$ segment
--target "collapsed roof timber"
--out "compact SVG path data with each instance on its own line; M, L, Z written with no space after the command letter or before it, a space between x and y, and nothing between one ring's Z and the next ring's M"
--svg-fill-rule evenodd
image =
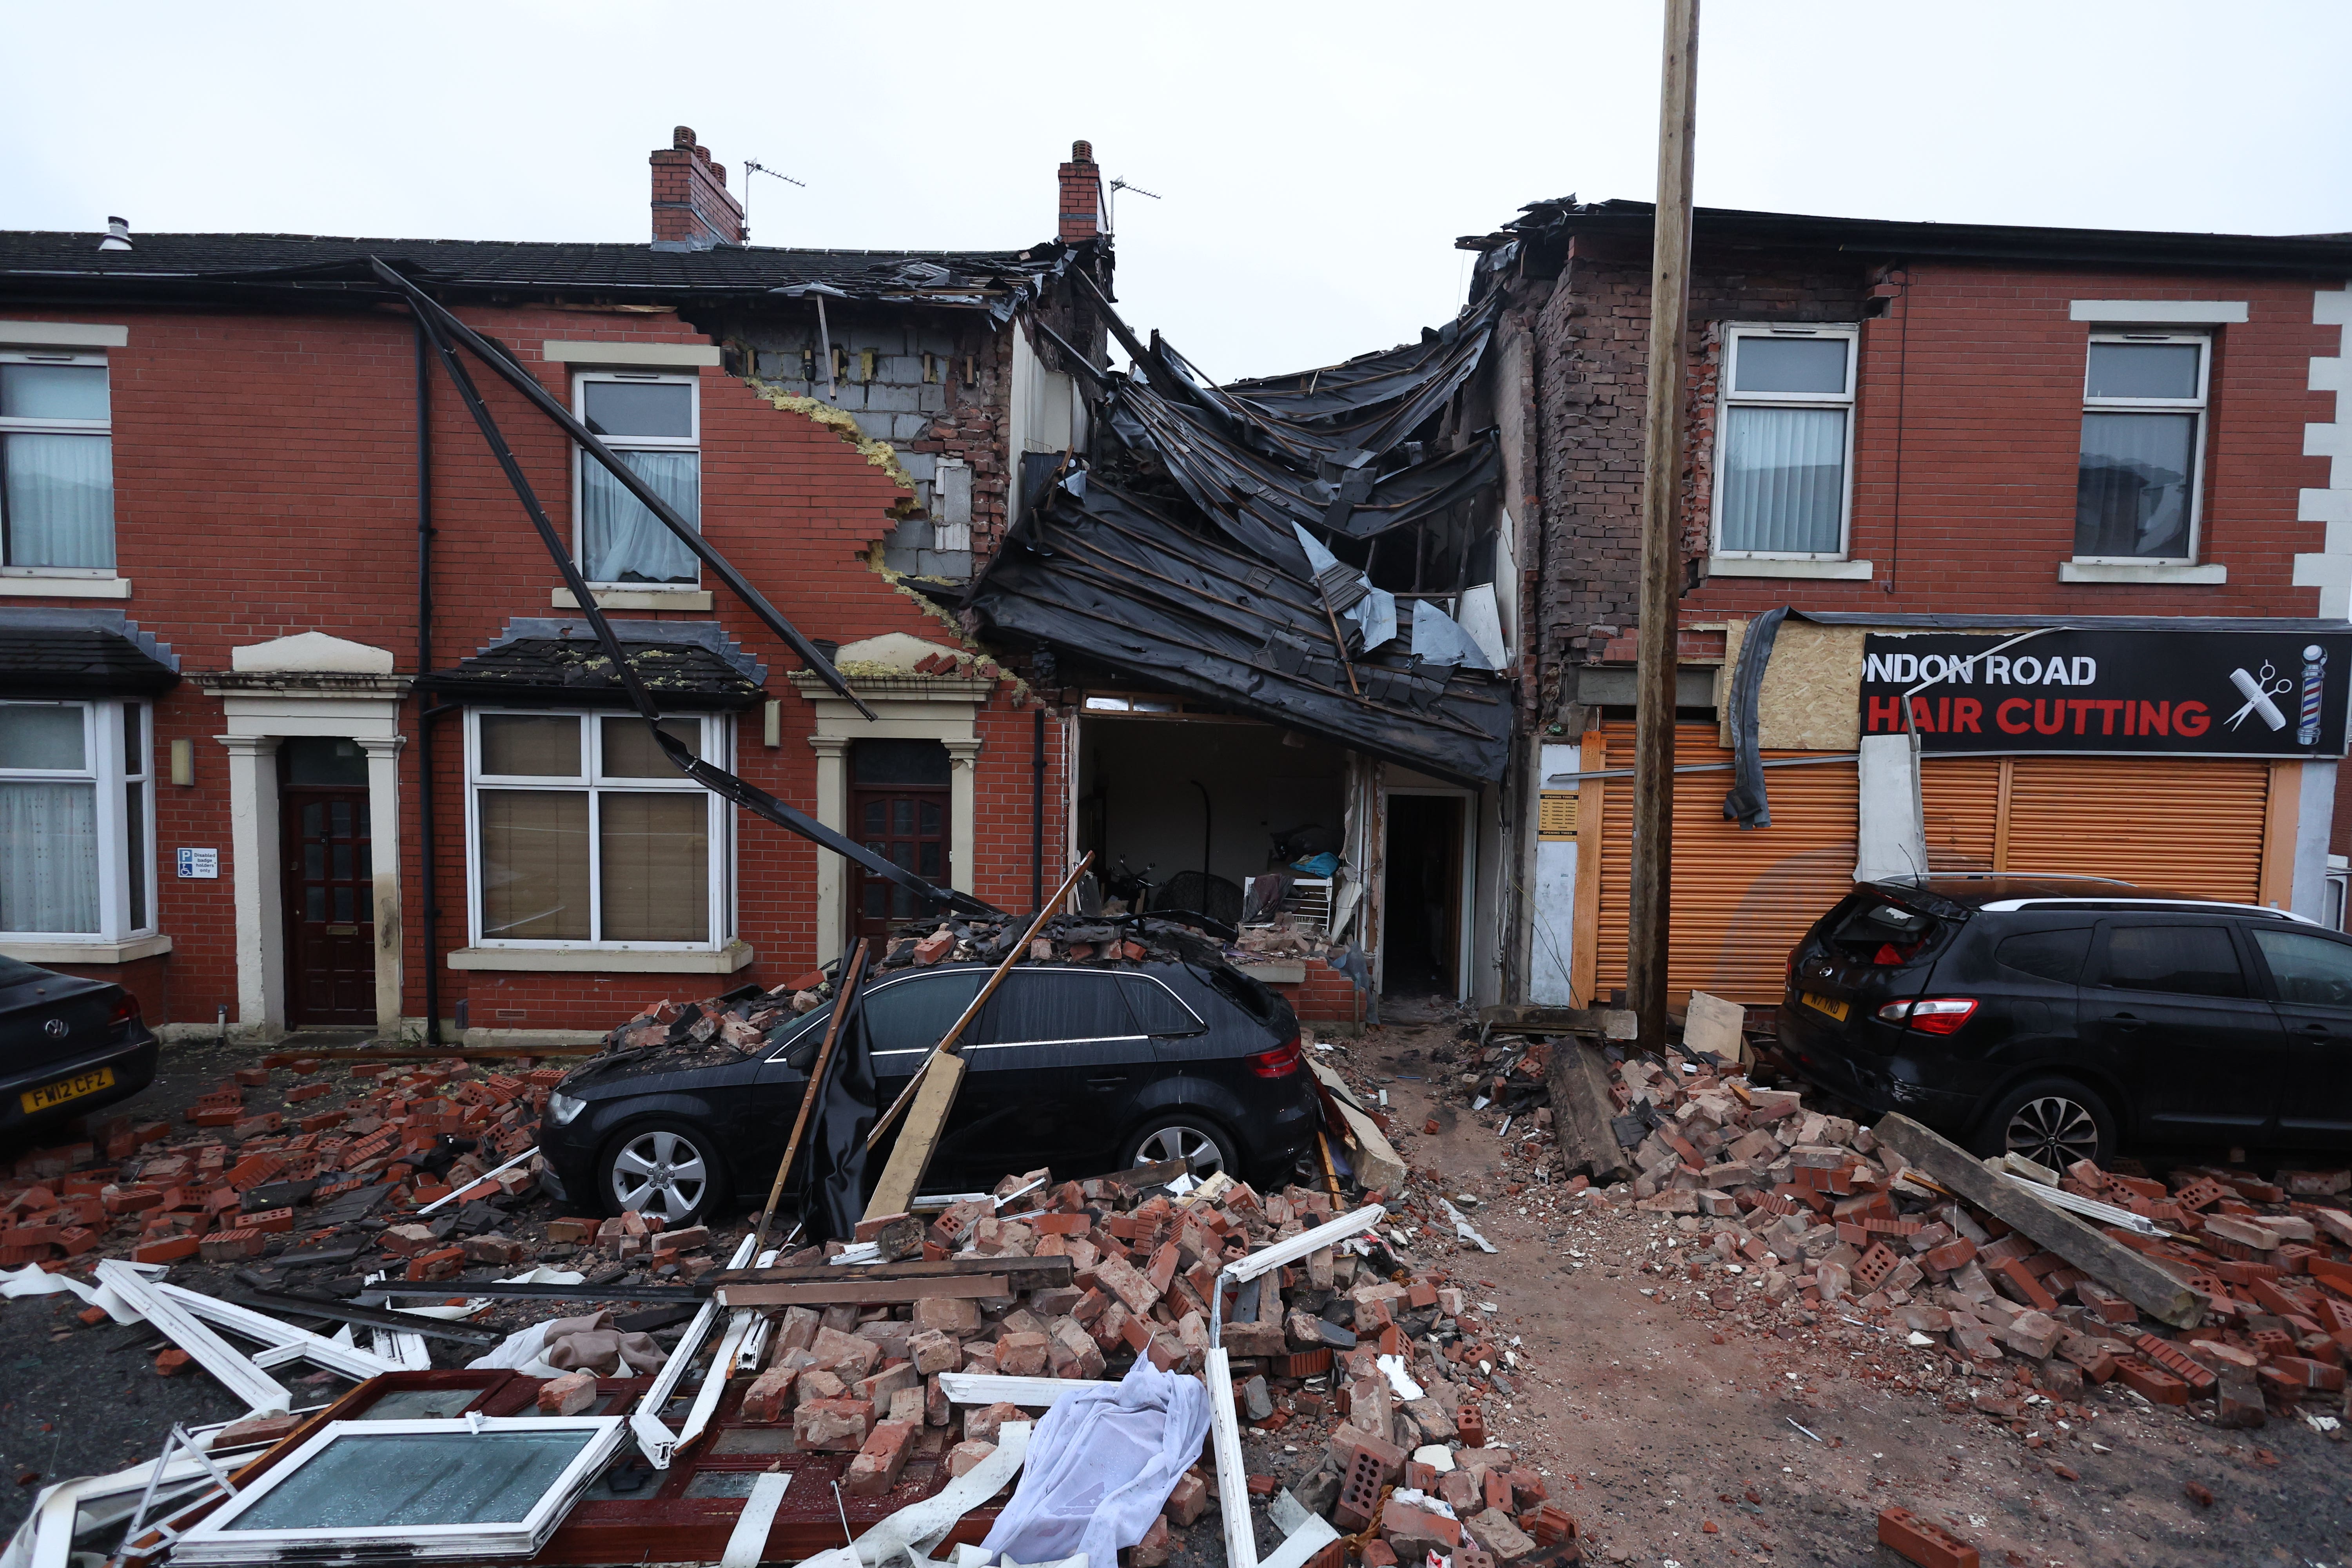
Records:
M1146 346L1098 300L1110 327L1135 362L1128 374L1096 372L1073 352L1062 356L1091 379L1097 408L1094 453L1042 459L1043 474L1024 475L1024 514L965 602L997 636L1059 649L1219 705L1432 773L1475 784L1502 777L1513 714L1509 689L1489 648L1439 605L1493 581L1499 454L1491 430L1440 437L1441 416L1488 347L1498 308L1490 301L1411 344L1308 373L1215 386L1157 336Z

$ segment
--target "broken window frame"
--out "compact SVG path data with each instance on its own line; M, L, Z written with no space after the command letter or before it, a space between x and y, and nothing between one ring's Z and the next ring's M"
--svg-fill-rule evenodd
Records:
M1717 558L1765 561L1844 562L1851 558L1855 437L1859 416L1859 323L1732 323L1724 327L1715 433L1709 458L1710 553ZM1829 552L1735 548L1726 542L1725 458L1734 411L1741 409L1834 409L1843 413L1837 547ZM1737 392L1738 355L1747 341L1773 339L1843 340L1846 348L1843 389L1841 393Z
M465 719L468 944L478 948L555 952L588 951L707 952L722 951L733 940L735 893L732 817L724 800L685 773L608 776L604 768L604 720L625 717L614 710L548 709L486 705L467 708ZM613 940L604 936L603 801L610 795L644 793L703 795L708 864L706 939L699 941ZM589 937L527 938L492 935L487 931L481 801L485 792L586 795L589 804L587 819ZM484 770L480 728L482 718L507 715L571 719L581 724L580 771L571 774L496 774ZM731 767L731 724L723 713L665 714L663 721L698 724L697 755L721 767Z
M312 1558L328 1548L335 1557L368 1556L370 1547L421 1557L529 1556L543 1544L578 1498L613 1458L625 1438L625 1418L616 1415L475 1417L382 1422L332 1421L179 1538L173 1552L192 1562L219 1563ZM520 1520L452 1524L358 1528L343 1525L270 1530L236 1530L233 1522L343 1438L445 1435L477 1436L584 1430L589 1437Z
M701 460L700 377L696 372L594 368L573 372L572 387L573 416L587 424L587 389L593 384L683 385L688 388L689 436L679 437L598 434L613 452L625 459L632 453L690 455L696 459L696 500L692 509L677 508L699 531L701 521ZM575 443L572 448L573 510L573 556L592 589L603 592L688 593L701 590L700 562L692 561L689 576L673 580L635 580L601 577L592 570L588 552L587 517L589 489L601 472L587 453ZM644 511L643 504L619 490L617 500Z

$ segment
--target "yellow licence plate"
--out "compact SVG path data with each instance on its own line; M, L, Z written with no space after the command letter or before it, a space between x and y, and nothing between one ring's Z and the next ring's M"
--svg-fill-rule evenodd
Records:
M1801 993L1800 999L1804 1005L1841 1022L1847 1020L1850 1009L1849 1003L1815 993Z
M22 1093L20 1098L25 1112L33 1113L98 1091L114 1085L115 1078L110 1068L101 1068L72 1078Z

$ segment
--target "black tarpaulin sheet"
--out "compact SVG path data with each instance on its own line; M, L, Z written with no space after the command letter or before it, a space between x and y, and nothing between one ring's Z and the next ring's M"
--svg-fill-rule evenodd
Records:
M810 1126L803 1213L807 1243L852 1239L869 1194L866 1142L878 1117L877 1089L861 996L855 997L824 1080Z

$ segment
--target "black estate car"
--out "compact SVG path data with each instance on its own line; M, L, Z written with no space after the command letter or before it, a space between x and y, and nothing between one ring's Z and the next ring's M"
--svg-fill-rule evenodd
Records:
M0 957L0 1135L33 1131L128 1098L152 1082L157 1065L158 1041L143 1024L136 1000L118 984L58 973L17 961Z
M1222 961L1150 962L1101 967L1025 963L1013 968L963 1039L968 1068L926 1181L927 1191L979 1190L1014 1172L1049 1165L1058 1176L1081 1176L1182 1156L1202 1177L1222 1168L1253 1183L1281 1178L1312 1144L1320 1108L1291 1007L1280 996ZM658 1050L586 1063L551 1095L539 1142L567 1196L578 1204L663 1214L674 1226L734 1202L763 1203L831 1015L824 1007L775 1026L763 1046L740 1054ZM851 1018L872 1055L878 1103L888 1105L987 980L992 965L949 963L886 973L862 988Z
M2281 910L2173 895L2101 879L1971 875L1864 883L1812 927L1792 954L1779 1027L1780 1045L1798 1071L1832 1091L1878 1111L1902 1111L1988 1154L2010 1150L2055 1168L2083 1158L2105 1159L2125 1142L2293 1149L2352 1147L2352 939Z

